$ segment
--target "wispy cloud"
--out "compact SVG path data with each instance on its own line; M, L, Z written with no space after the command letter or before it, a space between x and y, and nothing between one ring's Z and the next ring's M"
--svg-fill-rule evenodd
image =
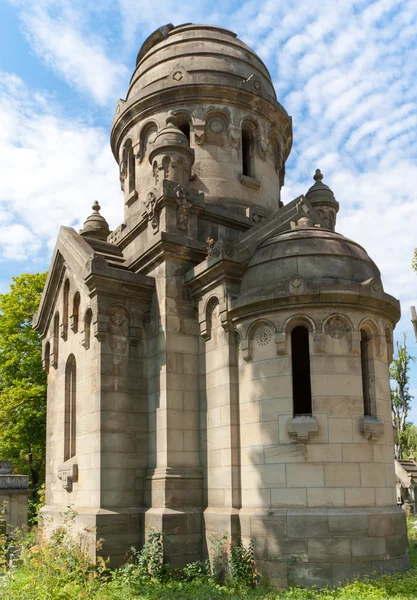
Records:
M81 2L65 0L38 0L34 2L23 0L12 0L17 7L24 31L35 52L52 68L55 73L80 92L89 94L98 104L114 103L117 91L120 87L121 82L127 79L128 72L125 65L111 57L104 38L93 31L89 17L95 9Z
M80 217L87 217L91 210L92 200L98 199L103 207L103 212L113 226L120 222L122 202L118 181L118 171L108 145L108 132L88 125L81 120L72 120L65 117L51 99L28 90L23 81L11 74L0 72L0 160L2 167L2 175L0 179L0 260L11 259L19 260L52 250L60 224L80 226Z

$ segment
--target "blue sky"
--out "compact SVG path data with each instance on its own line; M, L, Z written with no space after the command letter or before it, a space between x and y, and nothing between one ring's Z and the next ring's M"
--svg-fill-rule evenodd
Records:
M385 290L401 299L403 316L396 330L397 340L407 331L410 350L417 357L417 347L411 330L409 305L417 303L417 275L411 271L411 260L417 237L417 0L261 0L210 2L160 0L156 2L124 0L99 0L95 3L78 0L0 0L0 292L7 290L11 275L47 269L60 224L79 227L90 211L93 199L100 200L102 211L113 227L121 222L123 207L117 168L109 149L109 132L117 100L125 95L141 42L155 29L165 23L210 22L231 29L262 56L271 72L279 100L293 117L294 145L288 162L284 202L308 190L315 168L320 167L340 203L337 230L363 244L381 269ZM417 363L413 369L412 388L417 397ZM417 422L417 401L412 417Z

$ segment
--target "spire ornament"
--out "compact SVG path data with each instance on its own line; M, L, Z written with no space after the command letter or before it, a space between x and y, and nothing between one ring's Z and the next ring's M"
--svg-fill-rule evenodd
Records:
M107 241L107 238L110 233L109 225L104 217L100 213L101 207L98 201L96 199L93 203L92 208L93 212L86 220L83 227L80 231L80 235L102 241Z
M339 209L339 204L335 198L332 191L323 181L323 174L319 168L317 168L313 177L315 182L313 186L311 186L306 195L306 198L324 223L326 227L332 231L335 231L336 216Z

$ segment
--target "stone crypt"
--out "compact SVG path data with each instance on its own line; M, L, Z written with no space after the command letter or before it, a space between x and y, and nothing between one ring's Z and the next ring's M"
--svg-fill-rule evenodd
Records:
M339 204L317 169L311 189L284 206L279 198L292 141L292 119L277 100L269 72L259 57L230 31L212 26L190 24L158 28L142 45L126 99L117 103L110 144L119 167L124 199L124 222L111 233L96 201L80 233L62 226L35 325L42 338L44 367L48 374L47 455L47 493L44 514L54 524L70 503L77 512L77 528L90 527L91 551L95 553L95 539L104 539L100 553L120 565L132 544L140 545L150 527L168 532L167 561L176 568L206 555L210 534L228 534L254 540L259 568L276 584L329 585L377 570L394 571L408 567L405 513L397 507L388 367L393 352L393 329L400 316L399 302L384 291L379 270L363 248L334 230Z

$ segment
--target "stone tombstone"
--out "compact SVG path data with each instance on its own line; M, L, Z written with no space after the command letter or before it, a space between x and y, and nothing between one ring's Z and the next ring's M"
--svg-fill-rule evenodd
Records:
M3 507L4 513L1 517L4 533L12 533L15 528L26 526L28 518L28 498L30 491L28 487L28 476L13 474L13 465L11 461L0 461L0 506Z

